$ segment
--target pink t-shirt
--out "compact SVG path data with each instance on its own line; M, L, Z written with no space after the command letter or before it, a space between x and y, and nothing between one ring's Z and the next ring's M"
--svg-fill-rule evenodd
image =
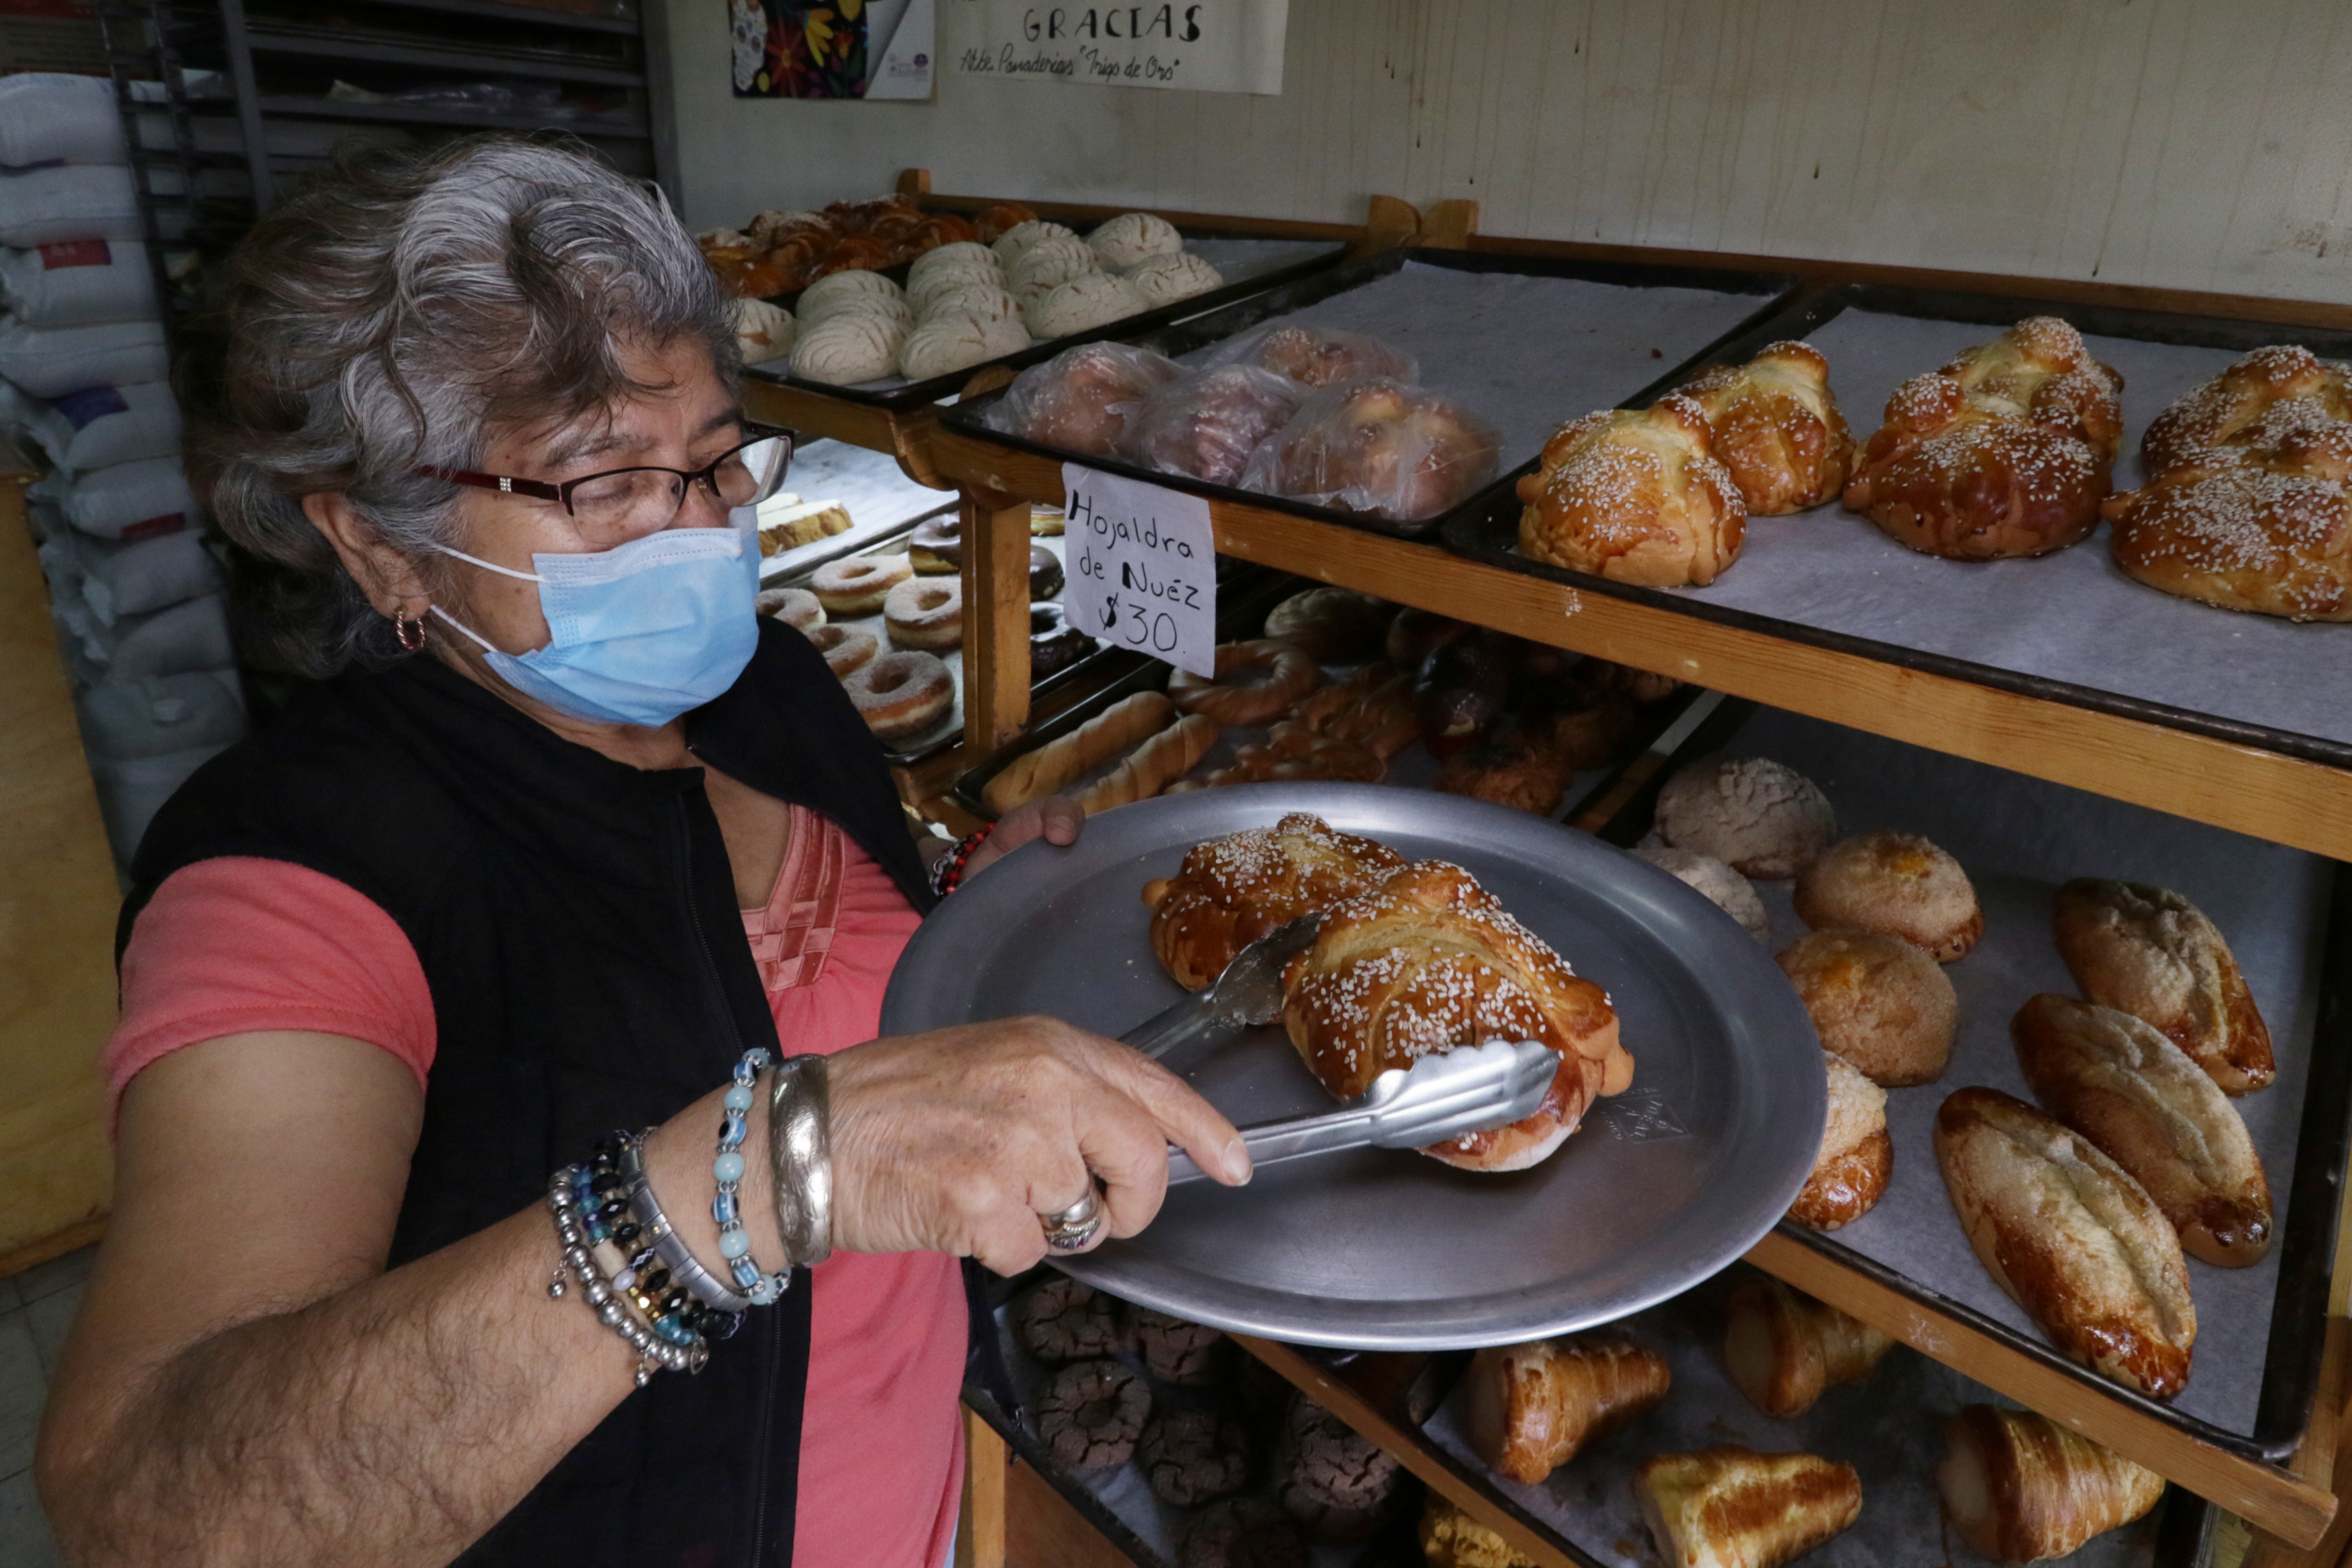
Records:
M393 1053L425 1082L436 1047L432 998L413 949L391 916L343 883L289 862L215 858L171 875L138 918L121 965L122 1016L103 1057L109 1086L116 1096L137 1071L173 1049L228 1035L265 1030L321 1031L365 1040ZM969 1332L958 1261L940 1254L835 1255L812 1273L812 1346L798 1489L795 1563L809 1568L935 1568L949 1556L958 1515L964 1458L958 1404ZM744 923L786 1051L831 1053L876 1037L886 981L920 919L885 872L832 822L795 806L788 855L767 909L743 911Z

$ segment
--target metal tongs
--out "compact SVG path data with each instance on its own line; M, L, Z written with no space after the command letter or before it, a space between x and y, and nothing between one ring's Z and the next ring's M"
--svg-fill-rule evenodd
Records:
M1256 1166L1359 1147L1417 1148L1523 1120L1536 1112L1559 1067L1559 1055L1539 1042L1496 1042L1425 1056L1408 1069L1391 1069L1379 1075L1364 1096L1337 1112L1261 1124L1242 1130L1243 1141ZM1186 1153L1171 1149L1168 1179L1171 1185L1197 1179L1204 1174Z
M1315 942L1322 916L1310 911L1246 946L1211 985L1186 997L1120 1037L1121 1041L1153 1058L1164 1058L1181 1046L1215 1039L1241 1028L1270 1024L1280 1015L1285 1000L1280 976L1286 961Z

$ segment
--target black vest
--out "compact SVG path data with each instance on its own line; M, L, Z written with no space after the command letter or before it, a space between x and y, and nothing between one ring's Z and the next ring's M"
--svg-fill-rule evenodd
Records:
M543 1199L551 1171L584 1157L603 1131L659 1123L721 1083L744 1048L780 1044L739 914L728 858L698 768L642 773L566 741L429 658L334 680L273 726L208 763L164 806L139 847L117 952L152 891L175 869L207 858L246 855L297 863L345 883L386 910L411 941L433 995L438 1045L390 1262L400 1266ZM790 1562L810 1329L805 1272L774 1310L754 1310L698 1376L663 1373L629 1397L463 1558L463 1563L766 1568ZM881 752L813 645L764 619L757 655L734 687L686 721L692 752L738 781L836 822L923 910L933 903ZM662 1194L674 1209L708 1202L707 1191ZM545 1311L585 1312L574 1291Z

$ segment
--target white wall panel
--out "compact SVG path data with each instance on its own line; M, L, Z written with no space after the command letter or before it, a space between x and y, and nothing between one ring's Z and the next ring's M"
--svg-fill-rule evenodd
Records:
M740 220L760 208L876 194L905 165L929 166L940 189L1354 222L1368 194L1477 199L1485 232L1843 258L2352 301L2352 3L2334 0L1292 0L1286 94L1273 99L942 77L936 103L866 105L735 100L727 94L724 15L717 0L671 0L688 217L697 227ZM959 47L959 0L940 0L941 57Z

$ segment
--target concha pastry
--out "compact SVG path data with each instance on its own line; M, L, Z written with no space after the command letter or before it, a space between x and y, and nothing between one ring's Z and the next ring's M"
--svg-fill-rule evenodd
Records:
M1045 240L1020 254L1004 270L1004 287L1018 300L1027 302L1076 278L1097 273L1101 270L1093 252L1075 237Z
M1034 337L1056 338L1091 330L1143 311L1150 306L1136 287L1122 279L1101 273L1089 273L1060 285L1024 309L1025 320Z
M900 338L914 325L914 313L901 296L861 296L836 301L814 319L803 315L801 325L805 328L848 318L867 318L883 323Z
M1152 306L1172 303L1220 288L1224 282L1222 273L1192 252L1181 251L1152 257L1126 270L1123 275Z
M862 298L898 300L902 293L896 282L877 272L855 269L832 273L812 283L802 292L798 303L798 316L803 327L811 326L851 301Z
M1731 473L1714 455L1711 431L1702 406L1675 394L1642 411L1605 409L1560 427L1545 444L1538 471L1518 479L1520 551L1531 559L1621 582L1654 587L1707 584L1738 559L1748 509Z
M753 299L740 299L733 301L737 342L745 365L761 363L788 355L793 347L797 331L791 312L768 301Z
M1402 856L1371 839L1339 832L1313 815L1293 812L1271 828L1248 829L1199 844L1188 852L1176 877L1146 883L1142 899L1152 910L1150 931L1155 953L1172 978L1194 991L1213 982L1244 946L1298 917L1369 890L1405 863Z
M1066 237L1076 239L1075 232L1063 225L1045 220L1033 219L1015 226L1000 236L992 244L992 250L999 263L1009 267L1013 259L1030 247L1048 238Z
M1164 220L1150 214L1135 212L1114 216L1092 231L1086 238L1107 270L1120 270L1154 257L1181 253L1183 241L1176 229Z
M1793 877L1827 848L1836 833L1834 812L1818 786L1788 766L1765 758L1718 756L1686 766L1669 780L1660 795L1654 822L1668 845L1713 857L1750 878L1771 879Z
M805 328L799 336L791 359L793 374L804 379L839 385L855 384L884 378L891 374L906 331L879 314L852 314L834 317Z
M1769 920L1751 883L1730 865L1711 856L1676 847L1660 847L1636 849L1632 853L1695 889L1733 918L1751 936L1759 942L1769 941Z
M911 293L915 285L936 274L978 268L992 272L1001 272L1001 265L989 247L973 241L960 241L940 246L917 258L908 268L908 289Z
M928 319L910 331L900 348L898 372L913 382L947 374L1027 348L1031 339L1016 315L986 321L970 315L938 315Z
M918 321L926 321L939 318L967 317L983 321L1019 321L1019 306L997 281L966 280L931 292L918 310Z
M1011 299L1003 272L992 268L955 268L932 274L919 282L910 285L905 298L919 320L944 309L959 309L963 307L948 303L968 297L1003 296L1009 302Z

